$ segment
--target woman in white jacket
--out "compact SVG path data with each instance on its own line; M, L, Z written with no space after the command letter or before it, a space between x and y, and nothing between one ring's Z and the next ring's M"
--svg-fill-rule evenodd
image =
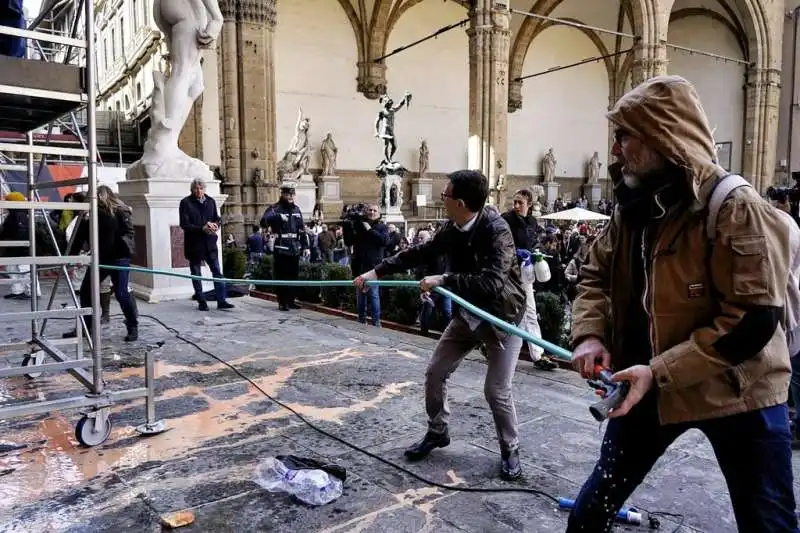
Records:
M516 249L531 252L539 247L538 237L539 227L531 212L533 201L533 195L530 190L523 189L516 192L513 198L513 208L502 215L510 227L514 240ZM522 281L526 291L527 308L520 327L535 337L541 338L541 330L539 325L533 286L535 279L534 270L531 263L530 267L522 269ZM553 370L557 365L551 359L544 354L544 350L530 341L527 346L535 367L544 370ZM549 273L546 279L538 280L544 282L549 280ZM523 256L526 252L520 252Z

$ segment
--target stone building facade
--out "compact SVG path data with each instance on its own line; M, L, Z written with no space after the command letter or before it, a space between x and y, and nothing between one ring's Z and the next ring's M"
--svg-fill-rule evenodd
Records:
M561 195L574 198L586 191L586 162L598 150L604 178L612 136L603 113L627 88L655 74L680 73L696 84L728 167L752 180L760 189L785 178L789 168L800 169L800 145L791 150L788 120L796 113L796 95L781 94L781 88L794 87L795 70L789 67L798 48L793 34L797 0L688 0L398 0L220 0L225 22L215 55L206 55L204 67L219 83L209 83L182 135L182 147L218 168L225 195L228 231L240 235L277 196L276 162L290 142L298 107L311 118L312 174L320 175L319 143L331 131L339 148L337 170L343 202L374 201L380 192L374 170L381 153L371 131L380 96L387 93L398 99L406 89L415 95L410 109L398 114L398 160L411 170L404 209L409 218L434 218L442 214L435 204L415 211L411 191L416 178L418 145L425 138L430 148L429 178L434 178L432 199L437 200L447 171L466 167L480 169L490 178L493 202L504 205L515 189L542 181L541 159L551 146L558 161L555 178ZM425 37L448 25L455 28L383 60L387 53ZM218 106L218 131L204 117L215 116L208 106ZM603 177L604 196L611 193Z

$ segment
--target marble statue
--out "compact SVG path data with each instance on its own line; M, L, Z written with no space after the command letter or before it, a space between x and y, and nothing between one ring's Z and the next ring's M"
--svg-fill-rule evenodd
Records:
M332 137L332 133L328 133L326 137L321 144L320 149L322 161L322 176L335 176L337 153L338 155L338 149Z
M429 149L427 143L427 141L423 139L420 146L419 151L419 178L425 178L429 167Z
M298 181L300 177L308 174L308 168L310 156L310 144L309 140L310 118L303 116L302 109L299 109L295 129L295 133L288 148L283 157L278 163L277 168L278 177L280 182L289 181Z
M187 120L195 100L204 92L204 82L201 62L202 49L212 48L222 28L223 18L217 0L153 0L153 17L158 28L164 35L167 46L170 71L168 78L163 72L153 72L154 86L152 97L152 125L144 146L142 158L128 168L128 178L143 179L159 176L170 177L203 178L210 177L210 169L202 162L190 157L178 148L178 137Z
M380 97L379 101L382 107L378 113L375 122L375 137L383 140L384 144L384 158L381 165L386 166L390 166L394 162L393 158L397 149L395 135L395 113L404 107L410 106L412 96L407 90L402 100L395 106L393 101L387 94Z
M592 185L597 184L600 176L600 169L602 165L599 159L599 155L596 150L589 162L588 167L588 184Z
M532 214L534 217L538 217L542 216L543 212L543 207L539 199L544 196L545 192L543 187L539 184L535 184L531 189L533 200L531 208L532 210Z
M550 183L554 182L555 178L556 164L557 162L554 156L553 148L551 147L547 152L544 157L542 163L542 167L544 179L544 183Z

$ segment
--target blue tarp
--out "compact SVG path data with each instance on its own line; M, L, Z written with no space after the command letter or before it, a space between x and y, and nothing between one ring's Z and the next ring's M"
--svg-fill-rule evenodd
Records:
M3 177L7 185L11 191L19 192L27 196L28 192L27 180L27 172L21 171L2 171ZM52 176L47 166L41 166L36 182L39 183L48 183L54 181ZM62 201L57 188L45 190L48 201ZM43 191L43 196L46 194Z

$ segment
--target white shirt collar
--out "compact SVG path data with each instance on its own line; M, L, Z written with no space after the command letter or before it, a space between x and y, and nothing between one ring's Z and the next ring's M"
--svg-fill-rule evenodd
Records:
M462 232L468 232L474 225L476 221L477 217L477 213L475 213L471 219L462 226L457 225L456 223L455 225L458 230Z

